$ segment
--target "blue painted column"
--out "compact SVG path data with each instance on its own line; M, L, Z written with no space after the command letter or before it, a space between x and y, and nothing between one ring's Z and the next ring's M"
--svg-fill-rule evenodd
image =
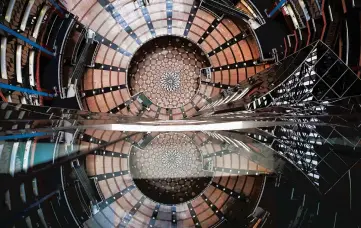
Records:
M52 197L58 194L60 194L60 190L56 190L52 192L39 199L39 200L33 203L28 207L21 212L16 214L14 217L8 219L5 223L5 225L6 227L11 224L14 223L15 220L22 219L29 213L29 211L33 209L34 208L39 208L39 207L43 202L48 200Z
M39 91L26 88L10 85L4 83L0 83L0 88L14 91L18 91L24 93L35 95L49 97L55 97L53 96L55 95L44 92Z
M0 23L0 30L2 30L9 34L10 34L21 40L39 50L51 56L56 56L56 53L54 52L52 52L45 48L33 41L15 31Z
M273 16L287 1L288 0L281 0L276 6L276 7L272 9L272 10L268 15L266 11L266 13L268 17L269 18Z
M33 133L29 133L19 134L10 135L0 136L0 141L9 140L15 140L29 138L35 137L39 137L47 135L49 133L41 132L37 132Z
M57 0L49 0L49 1L60 13L64 15L65 13L63 9L62 9L56 1Z

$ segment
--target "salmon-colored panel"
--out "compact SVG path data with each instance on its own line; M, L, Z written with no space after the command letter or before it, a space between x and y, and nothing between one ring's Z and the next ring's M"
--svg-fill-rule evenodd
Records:
M224 36L227 41L230 40L233 36L223 23L224 20L222 20L222 24L221 22L217 27L217 30Z
M94 70L93 73L93 87L94 89L98 88L102 88L102 70Z
M199 9L197 12L196 16L199 17L208 22L211 23L215 20L215 17L212 15L204 11Z
M102 73L102 78L101 76L102 84L102 88L109 87L110 85L110 71L103 70Z
M249 60L253 60L253 57L250 49L247 42L244 40L242 40L239 42L238 43L240 46L243 53L244 59L245 61Z
M219 67L220 65L220 64L216 55L214 55L209 58L211 63L213 67Z
M246 75L246 71L245 68L238 68L238 78L239 82L241 82L247 79Z
M217 83L222 82L222 73L220 71L217 71L215 72L214 73L215 78L214 76L214 82Z
M235 44L230 47L236 59L236 62L242 62L244 61L242 53L239 46L237 45L239 44Z
M229 47L223 50L223 51L226 57L228 64L232 64L236 62L236 60L230 48Z
M90 97L86 98L86 101L88 105L89 109L89 111L95 112L99 112L99 109L98 109L96 101L94 97Z
M231 70L230 71L230 85L235 85L237 84L238 76L237 69L233 69Z
M216 54L220 63L221 67L222 66L228 65L228 62L222 50L221 52L219 52Z
M104 95L106 100L109 107L109 109L114 109L112 108L116 107L116 104L111 92L106 93Z
M223 21L222 19L222 22L230 31L233 35L234 36L238 35L241 32L237 25L232 21L228 19L224 19Z
M97 95L95 95L96 100L98 105L101 112L107 112L109 109L106 104L106 101L103 95L101 94Z
M223 70L222 73L222 84L229 85L229 81L230 75L229 70Z
M247 77L251 77L251 76L255 75L256 71L255 73L255 67L248 67L246 68L247 70Z
M89 90L93 89L93 69L88 69L85 74L84 77L84 83L83 81L84 90Z

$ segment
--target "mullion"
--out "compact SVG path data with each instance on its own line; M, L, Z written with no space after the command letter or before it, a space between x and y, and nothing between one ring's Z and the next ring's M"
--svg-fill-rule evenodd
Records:
M110 173L99 174L97 175L91 176L88 178L93 178L97 180L98 181L106 180L108 179L117 177L129 174L130 173L129 170L121 170L123 171L118 171Z
M262 174L263 172L258 171L254 170L234 169L219 167L213 167L214 171L217 171L231 174L240 175L252 175L256 174L257 175L261 173Z
M98 0L98 1L102 6L113 18L123 29L125 31L140 45L143 43L141 41L130 27L128 24L116 9L113 4L108 1L110 0Z
M224 215L217 207L217 206L212 203L205 195L206 194L201 194L201 196L204 201L211 209L214 213L219 219L221 221L225 220L225 216Z
M122 48L116 44L99 34L97 33L96 32L95 40L104 45L109 47L118 52L124 55L129 57L133 55L132 54L126 50Z
M243 34L245 33L240 33L231 39L222 44L218 47L212 51L208 53L209 58L210 57L223 50L226 49L231 46L238 43L240 41L248 37L246 36L248 35Z
M157 204L155 207L151 217L151 219L148 225L148 227L154 227L155 225L155 224L158 214L160 206L160 204Z
M143 203L146 198L147 197L143 196L141 198L126 215L122 220L118 227L125 228L126 228L138 210L139 208Z
M250 202L250 201L246 195L244 194L233 191L230 189L215 182L212 182L211 185L220 190L237 199L241 200L245 202Z
M223 89L226 88L230 88L231 86L232 85L222 84L220 82L216 83L213 82L201 81L202 85L203 84L217 88Z
M93 89L87 90L82 91L82 97L90 97L94 96L111 92L127 88L127 86L125 85L119 85L115 86L107 87Z
M184 32L183 36L188 36L188 34L192 25L193 22L196 16L196 14L200 5L200 2L197 0L198 1L194 1L194 4L191 9Z
M232 64L225 65L217 67L213 67L212 70L213 72L216 71L228 70L241 68L245 68L251 66L255 66L257 65L257 61L255 60L246 60L248 61L234 63Z
M205 40L206 40L209 35L213 32L220 23L221 21L221 19L214 19L214 20L204 33L200 38L197 43L200 44Z
M127 193L136 188L135 185L132 185L116 193L112 196L111 196L105 200L99 203L98 205L100 209L101 210L102 210L107 207L111 204L113 203Z
M174 204L171 208L172 214L171 222L171 226L172 228L176 228L177 226L177 222L176 211L176 207Z
M137 0L139 6L144 18L147 23L148 28L153 37L157 36L156 35L153 24L152 25L152 20L149 14L149 12L147 8L144 4L143 0Z
M201 227L200 222L198 218L197 214L194 209L191 203L187 203L188 208L192 218L193 222L195 225L195 227Z
M105 64L100 63L96 63L95 62L94 67L88 67L91 69L95 69L104 70L118 72L126 72L126 69L124 68L113 66Z
M167 28L169 36L171 33L172 35L172 23L173 19L172 21L173 13L173 0L166 0L166 6L167 22Z

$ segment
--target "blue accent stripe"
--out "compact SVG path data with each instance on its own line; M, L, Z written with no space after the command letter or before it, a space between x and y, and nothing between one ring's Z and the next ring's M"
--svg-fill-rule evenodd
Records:
M153 211L151 219L149 222L148 227L155 227L155 223L157 218L160 206L160 204L156 204L156 205Z
M176 206L173 205L171 208L172 214L171 226L172 228L176 228L177 227L177 223L176 210Z
M142 44L141 40L140 40L127 23L124 19L116 9L112 3L111 3L107 0L98 0L98 1L104 8L107 12L111 14L112 17L116 20L118 24L120 24L123 29L140 45Z
M27 138L38 137L47 135L47 133L42 132L38 132L36 133L20 134L11 135L1 136L0 135L0 140L9 140L20 139Z
M2 30L12 35L21 40L22 40L35 48L47 54L52 56L56 56L56 53L50 51L38 44L24 36L18 33L4 25L0 23L0 30Z
M64 12L62 8L53 0L49 0L49 1L57 10L63 14L64 14Z
M156 35L153 24L152 25L152 20L150 16L147 8L144 4L142 0L137 0L137 1L139 5L144 18L153 37L157 36Z
M172 34L172 20L173 22L172 18L173 4L173 0L167 0L166 3L166 8L167 20L167 24L168 34Z
M288 1L286 0L281 0L273 10L267 15L269 18L273 16L276 12L277 11Z
M39 96L54 97L54 95L43 92L38 91L29 89L16 86L6 84L2 83L0 83L0 88L16 91L22 92L24 93L37 95Z
M193 5L189 14L189 16L184 32L184 36L188 36L188 34L192 25L194 19L195 19L197 11L198 11L199 3L194 2L194 5Z

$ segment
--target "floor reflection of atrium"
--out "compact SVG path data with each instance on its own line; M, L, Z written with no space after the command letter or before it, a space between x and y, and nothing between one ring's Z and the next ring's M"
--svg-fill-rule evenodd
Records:
M208 172L203 172L203 163L201 153L188 135L175 133L171 134L161 134L154 138L142 151L134 147L130 156L130 168L132 177L136 185L144 194L149 196L154 201L166 204L175 204L188 201L194 198L202 192L209 184L212 179Z

